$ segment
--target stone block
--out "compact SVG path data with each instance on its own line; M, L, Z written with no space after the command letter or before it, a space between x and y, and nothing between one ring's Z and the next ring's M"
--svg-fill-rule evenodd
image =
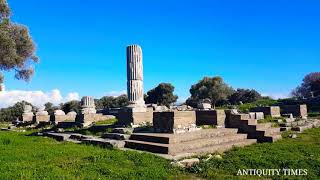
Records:
M22 115L22 121L25 122L32 122L34 120L34 116L32 115Z
M265 114L263 115L268 115L272 117L281 117L280 111L280 107L278 106L270 106L268 107L255 107L250 109L251 112L262 112Z
M196 124L200 126L203 125L214 125L220 127L224 127L225 125L226 114L225 114L224 110L209 110L205 111L196 111Z
M53 115L52 117L52 121L56 123L67 121L71 122L75 122L76 120L76 116L74 115Z
M50 115L36 115L36 121L39 122L50 122Z
M152 123L153 119L153 111L139 112L124 111L120 111L117 116L118 122L119 124L128 125L132 124L137 125L143 124L146 123Z
M256 112L255 115L255 119L257 120L264 119L264 113L262 112Z
M88 126L95 122L102 121L109 119L111 119L115 118L115 116L99 114L78 114L76 117L76 122L81 123L85 126Z
M295 117L297 117L306 118L308 115L307 109L307 105L303 104L305 105L287 105L281 106L281 114L291 114Z
M194 111L174 111L170 112L154 112L153 117L153 126L156 132L173 133L175 128L176 129L182 129L192 127L196 124L196 112Z

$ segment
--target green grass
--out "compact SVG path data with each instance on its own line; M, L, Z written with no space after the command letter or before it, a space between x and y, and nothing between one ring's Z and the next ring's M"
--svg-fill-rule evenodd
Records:
M254 107L261 106L271 106L275 104L276 102L277 104L277 100L267 99L260 99L256 101L251 103L246 103L241 105L237 105L237 107L240 111L245 113L249 112L250 109Z
M164 179L173 178L188 179L197 177L201 178L216 179L246 179L249 177L240 177L236 175L239 169L280 169L284 168L301 169L308 169L308 176L300 177L289 176L283 177L265 177L263 178L283 179L287 178L292 179L298 178L303 179L318 179L320 175L320 128L308 130L301 134L295 139L286 138L275 143L256 144L243 148L236 148L223 154L221 159L212 159L208 161L203 161L198 165L184 170L171 167L169 161L150 154L137 152L106 149L94 146L74 144L63 142L61 143L49 138L25 136L31 132L24 133L1 131L0 136L0 179ZM290 132L283 134L287 138ZM249 178L256 179L258 177L250 176Z
M100 179L130 179L134 178L138 179L163 179L175 175L177 170L172 168L167 160L154 156L150 154L127 151L114 150L85 145L81 145L70 143L60 143L48 138L28 136L24 133L10 132L0 132L0 179Z
M279 177L275 176L271 177L265 177L263 178L284 179L319 179L320 175L320 128L317 129L312 129L308 130L303 133L298 135L298 138L294 139L286 138L275 143L270 144L270 143L257 144L242 148L236 148L224 154L222 159L212 159L207 162L203 162L189 170L189 172L194 173L204 178L215 179L227 179L240 178L236 175L239 169L281 169L285 168L298 169L308 169L308 176L294 177L296 176L285 176ZM251 179L254 176L250 176Z
M320 112L309 112L308 115L308 117L316 118L320 118Z
M118 120L114 118L115 119L109 119L102 121L95 122L95 125L110 125L114 124L118 122Z

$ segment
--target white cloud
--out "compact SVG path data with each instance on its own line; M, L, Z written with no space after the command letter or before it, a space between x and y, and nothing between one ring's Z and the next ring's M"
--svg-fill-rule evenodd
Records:
M106 93L106 96L111 96L115 97L125 94L127 94L127 91L126 90L123 90L119 91L111 91Z
M290 96L290 94L286 92L277 92L275 93L263 93L260 95L264 96L268 96L274 99L278 99L289 98Z
M36 91L24 91L18 90L4 91L0 92L0 108L11 106L18 102L22 101L26 101L38 107L39 107L43 106L46 102L50 102L56 105L57 105L64 102L72 100L79 100L79 94L75 92L70 93L65 97L62 96L60 90L56 89L55 89L50 92Z
M68 94L65 99L66 101L79 100L80 98L79 93L75 92L72 92Z

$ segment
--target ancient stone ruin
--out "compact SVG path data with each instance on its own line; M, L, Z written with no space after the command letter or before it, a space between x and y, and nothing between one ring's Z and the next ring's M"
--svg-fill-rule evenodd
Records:
M252 108L249 113L240 113L235 109L225 110L212 108L210 100L206 99L199 103L197 108L193 108L186 105L174 106L169 108L152 104L146 105L144 101L142 48L138 45L131 45L126 48L127 60L127 91L129 100L129 104L127 107L120 109L115 113L119 123L104 128L113 128L110 133L110 129L100 137L96 137L78 134L48 132L46 135L58 139L75 141L101 145L109 147L128 148L162 154L166 157L176 158L216 152L223 152L235 146L241 147L255 143L269 142L273 142L281 139L280 127L273 127L273 123L259 123L259 120L264 120L267 115L273 118L287 117L285 125L299 124L293 117L306 117L307 110L305 105L293 106L284 106L280 108L279 106L261 107ZM54 112L54 122L61 123L68 120L72 120L83 127L87 127L98 121L114 117L96 113L93 97L85 96L81 100L81 106L82 110L79 115L72 111L66 115L60 110ZM24 114L27 120L32 115L27 108ZM45 113L38 112L37 116L46 116ZM315 126L316 122L311 125Z

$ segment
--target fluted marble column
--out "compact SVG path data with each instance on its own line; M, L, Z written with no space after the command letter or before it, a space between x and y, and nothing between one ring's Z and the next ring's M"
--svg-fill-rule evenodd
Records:
M143 80L143 71L142 54L142 50L140 46L138 45L131 45L127 47L127 92L130 105L129 106L134 110L132 111L141 112L146 112L144 99Z
M81 106L83 115L84 114L95 114L96 112L95 105L93 97L88 96L84 96L81 100Z

